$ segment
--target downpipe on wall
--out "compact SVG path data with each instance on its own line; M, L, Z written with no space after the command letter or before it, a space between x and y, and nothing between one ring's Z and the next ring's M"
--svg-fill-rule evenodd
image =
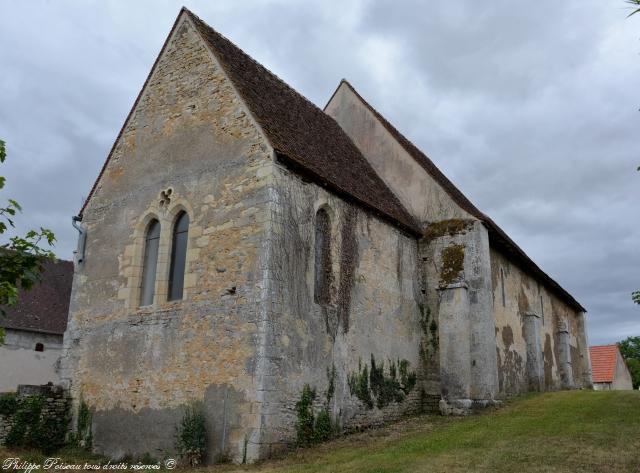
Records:
M79 224L82 220L80 216L72 216L72 224L75 229L79 232L78 239L77 248L74 253L77 264L82 264L84 261L85 251L86 233L86 229Z

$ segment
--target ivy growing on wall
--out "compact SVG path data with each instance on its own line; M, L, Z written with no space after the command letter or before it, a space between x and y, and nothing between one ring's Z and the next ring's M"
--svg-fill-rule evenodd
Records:
M91 410L82 397L81 397L79 405L77 421L76 422L76 431L70 438L70 443L83 448L90 449L92 445L92 414Z
M54 452L64 445L69 420L68 416L51 413L44 409L45 405L45 398L41 395L31 395L17 400L13 414L11 428L5 440L6 445L12 447L35 448L46 454Z
M6 393L1 395L0 396L0 415L5 416L10 416L16 413L18 405L17 397L16 393Z
M311 388L309 384L305 384L302 391L300 399L296 404L297 423L296 424L298 444L303 446L327 440L332 437L337 429L337 427L332 420L330 409L332 400L335 393L335 384L336 370L334 365L327 369L328 387L325 396L325 403L316 416L313 405L316 398L316 390Z
M389 363L388 375L385 371L383 362L377 363L372 353L369 367L359 362L358 372L348 375L348 382L351 394L356 396L368 409L372 409L374 405L380 409L384 408L392 402L402 402L408 393L415 387L417 379L416 373L409 370L410 362L404 359Z
M438 349L438 325L434 318L431 317L431 309L421 304L419 305L420 313L420 317L419 321L422 333L422 340L420 341L419 350L420 356L423 363L427 364L429 357Z

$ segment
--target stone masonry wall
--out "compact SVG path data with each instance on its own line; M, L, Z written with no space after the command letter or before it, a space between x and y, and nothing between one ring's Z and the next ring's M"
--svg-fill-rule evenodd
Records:
M261 433L260 401L257 392L265 304L263 286L270 200L270 177L273 167L272 152L213 56L200 39L187 18L182 15L112 153L111 159L84 213L82 224L87 228L86 259L75 271L68 330L65 336L63 368L76 404L81 396L93 411L93 438L95 450L112 457L146 454L161 457L175 453L175 429L188 403L201 402L207 418L209 463L223 454L236 461L255 459ZM181 301L166 301L172 224L179 211L186 211L190 218L184 296ZM161 224L155 303L139 308L139 292L146 225L155 217Z
M525 314L539 319L535 325L539 331L538 337L542 354L542 377L541 388L545 390L554 390L566 387L582 387L584 383L581 353L587 353L588 347L581 344L578 320L582 315L569 307L543 285L525 273L498 251L491 249L491 260L494 314L495 318L499 381L501 394L508 395L526 392L531 389L527 376L527 351ZM571 385L563 386L561 368L561 356L558 340L560 327L566 327L568 331L570 364L572 368ZM503 280L504 282L504 302L503 299Z
M413 411L434 406L433 399L426 397L422 389L424 376L420 350L423 339L420 317L421 292L417 267L417 241L354 205L343 200L279 167L275 185L276 201L272 218L274 222L270 274L273 285L265 357L265 423L268 427L263 438L267 455L295 440L296 406L305 383L318 390L317 410L324 401L329 381L327 371L335 367L335 395L329 407L332 416L343 428L350 429L376 424ZM388 368L391 361L408 360L410 369L420 378L403 403L391 403L383 409L368 409L349 389L348 378L358 372L358 366L370 365L372 354L378 364L382 362ZM319 208L325 209L330 219L331 276L330 303L325 305L314 303L314 249L315 215Z
M67 392L61 386L49 384L45 385L19 385L16 392L18 401L29 396L42 396L44 400L43 406L41 412L41 418L52 419L62 419L66 418L69 412L70 404L70 399ZM14 419L13 415L0 415L0 445L3 444L7 436L10 432L14 424Z

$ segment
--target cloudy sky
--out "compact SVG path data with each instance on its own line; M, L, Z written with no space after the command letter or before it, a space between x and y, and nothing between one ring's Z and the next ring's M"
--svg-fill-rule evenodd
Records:
M640 288L640 172L640 139L640 16L625 19L629 11L622 0L455 1L365 1L325 0L321 2L265 1L184 1L187 7L322 108L341 78L347 78L363 96L425 152L477 206L500 224L543 269L573 294L588 310L590 342L609 342L640 333L640 307L632 304L629 293ZM0 0L3 22L0 32L0 135L8 144L8 160L0 170L8 179L0 199L15 198L25 207L19 229L41 226L52 228L59 239L55 250L60 258L71 259L77 236L70 222L86 196L181 6L181 1L36 1Z

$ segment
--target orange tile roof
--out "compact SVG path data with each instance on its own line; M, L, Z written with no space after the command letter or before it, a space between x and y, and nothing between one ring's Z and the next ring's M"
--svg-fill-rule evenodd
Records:
M617 360L618 346L616 345L605 345L603 346L593 346L589 348L592 368L593 383L600 383L613 382Z

